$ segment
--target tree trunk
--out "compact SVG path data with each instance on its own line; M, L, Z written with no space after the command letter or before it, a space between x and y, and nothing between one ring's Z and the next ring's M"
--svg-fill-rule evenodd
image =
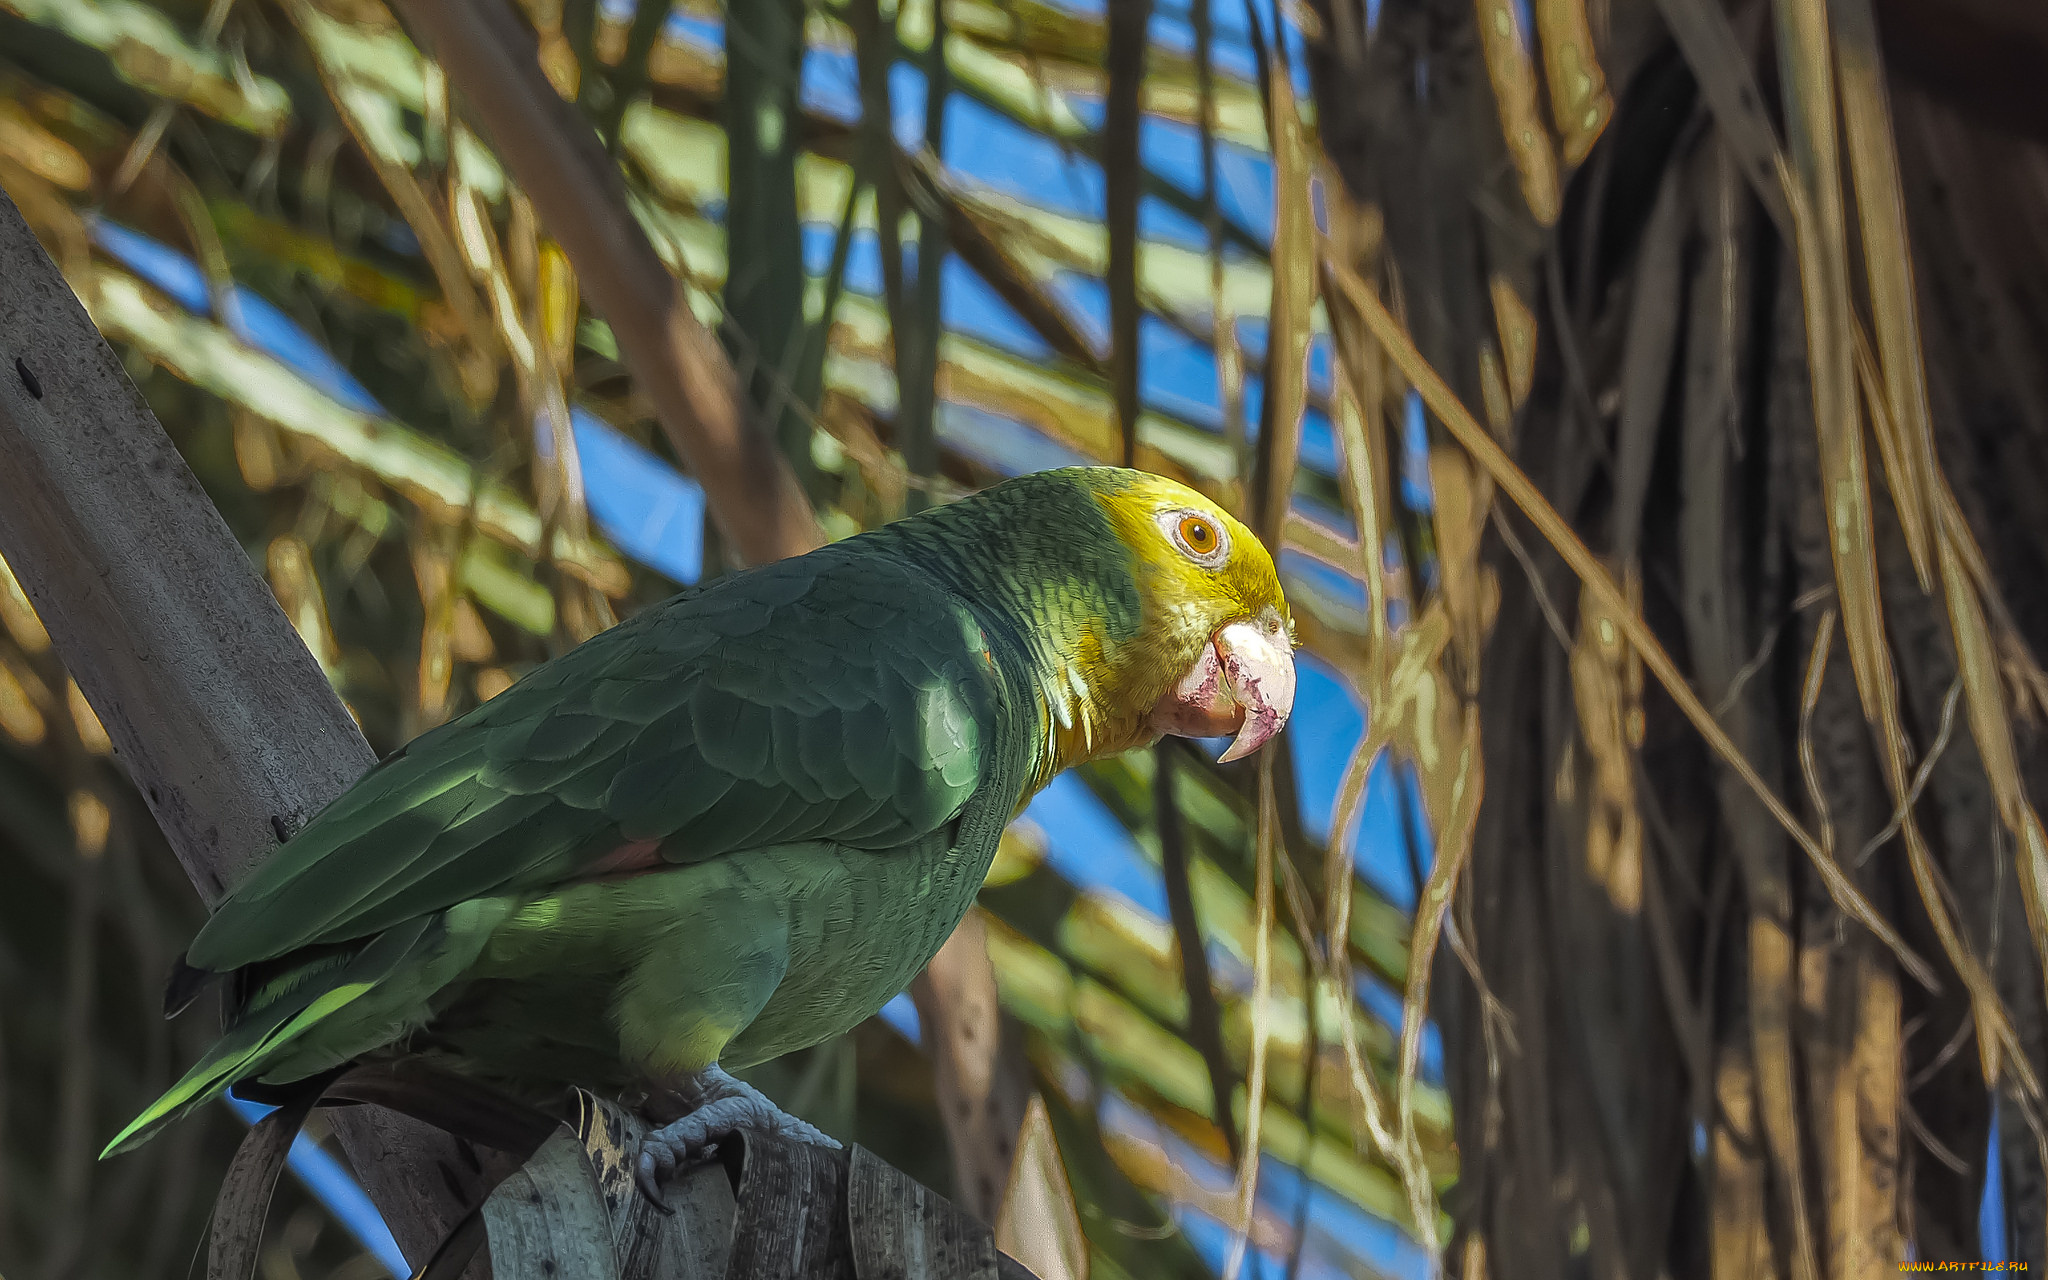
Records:
M1643 616L1763 779L1939 974L1940 992L1922 988L1835 906L1806 859L1653 683L1638 696L1602 668L1598 612L1523 518L1504 521L1533 564L1490 530L1484 558L1501 591L1477 688L1485 748L1486 798L1457 913L1506 1022L1496 1021L1464 968L1446 956L1438 989L1462 1166L1451 1204L1461 1232L1514 1277L1889 1275L1908 1244L1920 1259L1979 1259L1978 1218L1993 1111L1966 987L1945 954L1902 846L1879 737L1851 668L1808 353L1807 302L1771 160L1769 5L1674 0L1606 5L1605 70L1627 92L1545 236L1535 228L1501 158L1435 146L1428 121L1471 102L1473 5L1452 0L1385 0L1359 92L1338 48L1313 46L1322 136L1349 188L1385 212L1385 255L1419 345L1476 406L1492 319L1459 309L1501 275L1527 289L1541 334L1532 392L1510 426L1517 461L1618 577L1640 582ZM2048 139L2012 91L1955 50L2040 39L2038 8L1982 0L1952 29L1943 5L1879 2L1938 459L1988 564L1987 607L2001 640L2023 776L2037 796L2048 766L2031 657L2048 646L2041 501L2048 461ZM1866 433L1880 613L1912 767L1927 775L1913 810L1964 945L1989 970L2027 1061L2048 1062L2041 950L1960 689L1947 602L1920 582L1871 434ZM2013 1257L2042 1267L2048 1182L2006 1058L1998 1117ZM1621 699L1609 733L1596 720L1602 696ZM1850 253L1859 308L1867 266Z
M8 460L7 500L0 504L0 548L194 884L210 903L374 762L374 755L297 634L71 291L4 193L0 194L0 454ZM421 1260L482 1192L481 1164L473 1149L425 1125L376 1108L358 1108L334 1117L336 1135L409 1259Z

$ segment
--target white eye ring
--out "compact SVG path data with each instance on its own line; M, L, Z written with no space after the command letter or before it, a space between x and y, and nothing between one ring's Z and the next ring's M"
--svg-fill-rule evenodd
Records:
M1196 510L1182 508L1162 512L1159 518L1162 529L1176 549L1196 564L1209 569L1219 569L1227 562L1230 550L1229 535L1222 523L1207 513Z

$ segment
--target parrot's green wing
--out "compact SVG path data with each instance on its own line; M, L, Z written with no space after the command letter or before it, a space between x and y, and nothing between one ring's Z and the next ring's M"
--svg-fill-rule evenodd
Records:
M468 716L425 735L369 773L231 892L193 942L186 963L201 971L224 972L313 945L358 939L475 898L531 892L656 861L693 862L764 845L817 840L877 851L911 843L953 822L983 780L1002 722L1003 680L972 610L926 575L858 540L728 579L635 618L544 666Z

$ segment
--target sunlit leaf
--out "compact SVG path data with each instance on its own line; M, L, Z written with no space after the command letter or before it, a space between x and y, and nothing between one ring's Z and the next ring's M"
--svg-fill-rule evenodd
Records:
M1024 1264L1042 1280L1087 1280L1091 1268L1072 1189L1065 1172L1043 1099L1033 1095L1018 1140L1008 1191L996 1224L997 1246Z

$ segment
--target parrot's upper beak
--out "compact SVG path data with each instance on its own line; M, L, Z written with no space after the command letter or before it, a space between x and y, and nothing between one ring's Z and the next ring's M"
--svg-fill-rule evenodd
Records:
M1277 609L1270 606L1253 618L1228 624L1213 635L1200 660L1156 703L1151 724L1159 733L1193 737L1211 737L1234 733L1235 739L1219 759L1226 762L1246 757L1281 731L1291 712L1296 680L1290 639Z

